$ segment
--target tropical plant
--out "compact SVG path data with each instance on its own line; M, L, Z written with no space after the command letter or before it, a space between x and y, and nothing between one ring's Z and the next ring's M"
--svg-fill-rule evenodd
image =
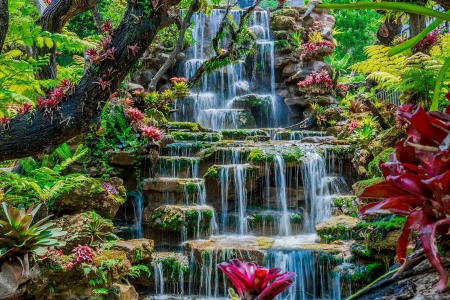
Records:
M369 116L365 116L361 121L360 119L359 124L362 126L368 125L372 127L374 127L378 124L377 117Z
M450 227L450 204L448 196L450 192L450 166L449 131L450 127L447 123L450 119L450 105L442 112L435 111L427 113L422 107L418 107L414 113L406 111L399 111L397 115L402 124L406 124L407 139L403 139L395 144L395 154L391 156L389 162L380 162L380 169L386 181L367 187L360 196L361 199L368 198L386 199L381 202L370 203L360 209L360 216L373 213L380 209L388 210L395 214L408 216L397 244L397 257L400 262L404 263L410 234L412 230L417 232L422 244L424 251L433 267L440 274L440 279L436 287L437 291L443 291L448 283L448 275L443 267L436 243L437 235L448 235Z
M257 266L253 263L247 262L244 264L238 259L233 259L228 263L224 262L217 265L220 270L231 280L237 291L240 298L247 300L273 300L278 294L291 287L294 283L293 279L297 274L290 272L283 272L278 268L273 268L269 269L264 267Z
M361 129L355 128L353 132L350 136L350 140L360 142L365 142L372 139L376 134L376 128L369 125L370 124L365 124L365 125L360 128Z
M17 256L21 256L29 253L33 253L39 256L45 255L48 247L53 247L64 246L65 242L58 241L57 237L63 236L67 233L59 228L55 228L49 229L55 224L46 222L52 217L51 215L44 218L32 225L33 219L40 208L41 204L35 207L32 204L27 210L22 203L17 208L3 201L2 205L7 221L0 220L0 250L2 259L5 259Z
M368 108L362 101L358 99L353 99L355 100L350 101L350 103L348 107L349 111L353 113L358 113L363 112L368 110Z
M98 215L95 211L91 211L89 214L83 213L84 221L80 235L85 236L90 238L89 246L91 245L96 241L106 242L109 237L116 240L119 238L110 231L111 226L112 228L112 223L110 220L104 219Z

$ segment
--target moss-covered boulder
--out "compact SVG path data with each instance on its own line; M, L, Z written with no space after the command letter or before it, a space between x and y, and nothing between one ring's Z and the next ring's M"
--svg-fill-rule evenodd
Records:
M279 16L275 16L272 20L272 29L275 30L292 30L296 24L296 21L294 17L287 16L281 15L277 15Z
M148 263L151 261L151 257L154 249L154 244L153 240L151 240L144 238L135 239L120 241L115 244L112 249L121 251L125 253L128 260L133 263L139 263L141 262Z
M211 131L200 124L195 122L169 122L168 125L169 130L187 130L191 132L206 132Z
M214 213L214 208L205 205L191 206L165 205L155 209L150 215L145 209L143 215L143 224L151 228L165 230L180 232L185 230L189 233L197 234L198 233L205 233L210 229L211 223Z
M357 217L358 215L358 202L356 197L352 196L342 196L334 199L333 198L333 202L336 208L336 213L339 215L343 214L344 215L348 215L353 217Z
M55 220L55 227L60 228L68 233L64 236L60 238L67 243L61 248L65 254L70 254L73 248L79 245L84 245L89 243L92 239L92 232L89 228L93 221L93 216L89 213L81 213L83 214L66 215ZM97 214L95 222L98 226L95 226L96 236L94 236L94 242L98 240L97 236L105 240L109 234L114 232L114 227L111 220L105 219L98 215Z
M344 215L339 215L341 216L336 216L329 219L325 221L317 223L315 226L317 234L323 239L327 242L337 240L345 240L350 238L352 230L356 227L358 223L358 219L356 218Z
M120 207L126 201L126 191L123 185L122 179L115 177L106 180L98 179L94 179L82 182L74 188L62 194L55 199L55 205L58 210L70 211L73 213L85 212L95 210L103 217L112 219Z
M38 267L40 271L39 275L27 282L25 287L27 292L36 299L88 299L97 295L96 291L102 290L108 292L112 290L114 285L120 281L125 276L131 265L124 252L115 250L106 250L99 254L95 255L92 262L80 263L75 264L71 270L67 268L68 263L73 261L73 256L65 255L62 256L54 255L46 257L38 262Z
M288 8L285 8L277 10L271 14L271 17L274 18L281 16L285 16L295 18L293 19L298 19L300 15L298 11L294 9Z

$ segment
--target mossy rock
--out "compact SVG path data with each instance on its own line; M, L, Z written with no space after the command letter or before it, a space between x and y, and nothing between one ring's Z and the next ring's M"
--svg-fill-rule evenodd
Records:
M189 280L190 270L189 265L189 260L187 256L181 253L171 252L156 252L152 257L153 264L160 264L162 268L163 276L166 280L166 282L174 283L179 282L180 278L182 278L187 281Z
M356 227L358 223L358 218L342 215L340 216L333 217L325 221L317 223L315 226L318 237L319 236L327 242L327 243L331 241L338 240L345 240L350 239L352 231Z
M199 141L212 142L216 142L220 140L220 135L217 133L196 132L192 133L193 132L173 131L168 134L171 135L177 141Z
M125 275L131 266L130 261L126 258L126 254L122 251L110 250L105 250L100 254L96 254L92 262L87 262L83 265L80 263L75 264L71 270L67 270L68 263L73 261L73 256L65 255L61 256L55 255L48 256L38 262L39 275L31 279L25 286L27 292L37 299L68 299L74 296L90 298L96 295L92 292L94 288L103 288L107 290L111 290L114 284L118 283Z
M257 129L253 130L238 129L236 130L222 130L221 133L223 139L228 140L244 140L248 137L258 136L262 135L267 136L267 132L266 131Z
M93 179L82 183L73 189L66 192L55 198L55 205L57 209L69 211L76 213L86 212L94 210L103 217L109 219L113 218L121 205L125 203L126 199L126 190L121 179L117 177L114 177L106 180L102 179ZM113 189L108 191L104 187L113 187Z
M152 254L154 250L154 241L149 239L143 238L138 239L133 239L129 240L119 241L115 243L112 249L121 251L125 253L128 260L133 263L137 263L144 262L149 263L151 260Z
M196 206L187 206L165 205L155 209L152 216L144 216L144 223L148 225L152 228L180 232L182 232L183 228L188 232L193 234L200 233L206 233L210 228L212 218L215 210L212 207L204 205Z
M296 24L296 21L294 17L280 15L275 17L272 20L272 29L275 30L292 30Z
M403 138L407 137L405 130L396 126L392 126L375 137L371 142L368 147L368 149L372 154L375 158L379 154L385 149L395 147L396 142Z
M358 197L361 195L365 188L376 184L382 182L383 182L386 180L382 177L381 177L370 178L372 179L363 180L359 181L354 184L353 184L352 188L354 192L354 194Z
M283 40L287 41L290 36L289 37L289 32L286 30L278 30L273 32L274 39L278 41L279 40Z
M191 132L209 132L209 130L201 125L201 124L194 122L168 122L168 127L169 129L188 130Z
M297 10L289 8L285 8L277 10L276 11L272 13L271 17L274 18L281 16L291 17L295 19L298 19L300 16L299 12Z

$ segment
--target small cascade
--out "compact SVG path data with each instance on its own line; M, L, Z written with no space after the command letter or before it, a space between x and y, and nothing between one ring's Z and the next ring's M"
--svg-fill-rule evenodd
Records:
M279 210L281 210L282 214L280 221L279 228L279 234L285 236L289 236L291 232L290 215L287 208L286 187L286 170L283 158L280 154L276 154L274 161L274 173L275 179Z
M171 157L159 156L158 160L154 169L159 176L164 177L194 178L198 178L198 170L200 158L196 157Z
M154 263L154 268L155 288L155 293L158 295L163 295L164 293L164 289L165 283L163 269L163 263L161 262L156 262L158 263Z
M305 215L306 216L304 224L305 232L310 233L315 232L315 224L328 218L332 215L332 207L333 203L329 187L330 177L328 177L325 165L325 160L321 155L315 152L308 152L302 166L302 177L306 200Z
M326 299L341 300L341 285L339 272L333 272L329 256L319 254L319 259L314 252L303 250L296 251L278 251L270 252L266 258L267 266L280 268L284 271L289 271L298 274L295 280L295 285L281 294L280 299L298 300L315 299Z
M143 205L145 201L145 197L142 193L141 189L137 189L139 190L132 191L127 194L128 198L131 199L133 207L134 213L134 220L132 228L133 232L133 236L137 238L142 238L143 236L142 223L142 217Z

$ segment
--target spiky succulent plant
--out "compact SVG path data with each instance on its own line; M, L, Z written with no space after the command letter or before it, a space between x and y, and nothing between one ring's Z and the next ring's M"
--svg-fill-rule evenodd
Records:
M63 231L59 228L54 228L50 229L55 223L46 222L51 218L51 215L44 218L32 225L33 219L37 212L40 208L41 204L34 208L32 204L27 211L24 205L20 204L17 208L4 202L2 204L7 221L0 220L0 249L3 259L5 258L23 255L27 253L33 253L39 256L46 254L47 247L54 246L64 246L66 242L60 242L56 238L64 235L68 232Z

